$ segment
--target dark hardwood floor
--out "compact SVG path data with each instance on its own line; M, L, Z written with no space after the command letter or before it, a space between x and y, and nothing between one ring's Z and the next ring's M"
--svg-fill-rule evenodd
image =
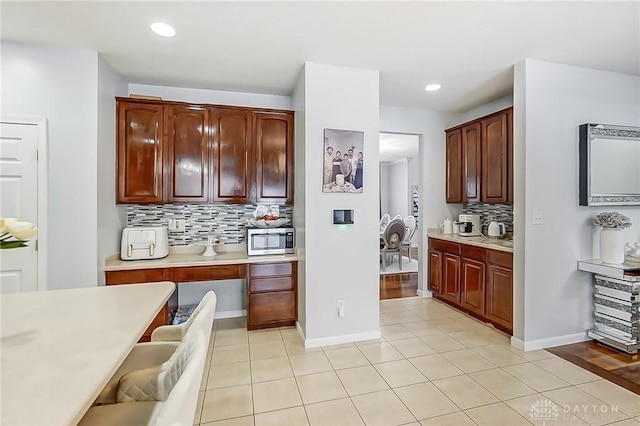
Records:
M412 297L417 295L418 283L418 272L413 272L411 273L403 273L380 275L380 300L407 297ZM418 260L418 252L417 248L413 248L411 255L412 259ZM407 256L407 249L401 249L402 255Z
M599 376L640 395L640 354L632 355L620 352L599 344L594 341L590 341L545 349L552 353Z

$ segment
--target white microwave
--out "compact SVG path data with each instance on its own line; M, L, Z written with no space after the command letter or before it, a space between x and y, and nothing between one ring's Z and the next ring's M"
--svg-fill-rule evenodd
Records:
M259 228L247 228L247 249L248 255L292 254L295 252L295 233L293 228L269 228L265 229Z

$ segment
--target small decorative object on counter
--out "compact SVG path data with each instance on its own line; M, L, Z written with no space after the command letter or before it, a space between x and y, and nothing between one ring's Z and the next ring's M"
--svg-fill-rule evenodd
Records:
M0 218L0 249L9 249L25 247L27 246L27 240L36 234L38 228L29 222L19 221L15 218Z
M639 242L632 244L633 243L628 243L626 244L627 250L625 250L625 255L629 258L628 260L639 262L640 262L640 242Z
M605 263L616 264L620 264L624 263L625 255L624 249L623 234L622 230L631 226L631 222L629 218L624 215L617 212L604 212L597 215L594 221L595 225L602 227L600 234L600 260Z

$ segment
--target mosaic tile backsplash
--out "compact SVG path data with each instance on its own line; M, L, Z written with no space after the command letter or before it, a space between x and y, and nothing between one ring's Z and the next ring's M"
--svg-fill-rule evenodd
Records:
M127 226L168 226L169 219L185 219L185 231L168 231L169 246L178 246L189 245L206 238L211 233L219 235L222 243L229 244L246 243L245 223L247 218L253 218L252 213L256 210L256 205L220 204L158 204L154 205L127 205ZM292 219L293 206L280 206L280 217Z
M510 204L486 204L480 203L476 204L464 204L462 214L481 214L481 223L488 223L482 228L484 233L487 229L490 219L504 223L507 232L513 232L513 206Z

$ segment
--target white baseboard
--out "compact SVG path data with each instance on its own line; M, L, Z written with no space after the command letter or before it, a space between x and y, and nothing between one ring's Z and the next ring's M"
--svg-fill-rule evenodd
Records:
M323 346L327 346L368 340L379 339L381 336L380 330L376 331L345 335L326 337L327 338L308 339L304 339L304 344L305 348L311 348ZM299 328L298 330L301 336L305 336Z
M417 295L420 297L425 298L430 298L434 295L433 294L431 291L418 289L417 291Z
M240 317L245 317L247 311L245 310L233 310L235 311L230 311L216 312L214 318L215 319L233 318Z
M511 345L525 352L559 346L593 340L587 336L587 331L578 333L542 339L527 341L523 341L515 337L511 337Z

